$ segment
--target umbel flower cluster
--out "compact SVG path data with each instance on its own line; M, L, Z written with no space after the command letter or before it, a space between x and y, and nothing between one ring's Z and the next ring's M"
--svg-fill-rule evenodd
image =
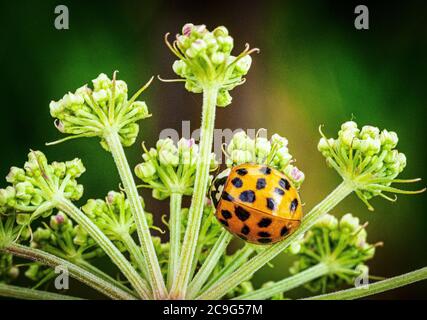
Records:
M329 267L329 272L318 278L313 280L305 285L309 289L316 292L329 290L338 288L344 284L353 285L356 277L361 276L369 277L369 269L365 262L374 257L376 247L382 243L372 244L368 244L367 239L366 224L361 225L358 218L349 213L347 213L339 221L335 216L328 214L324 215L304 236L298 243L299 250L295 250L298 257L298 259L290 269L291 274L296 274L320 264L324 264Z
M106 150L110 150L104 138L111 130L119 134L121 143L125 146L129 146L133 144L139 132L139 126L136 122L151 116L148 111L147 105L142 101L135 101L140 93L148 86L151 81L137 92L132 98L128 99L128 89L127 85L124 81L116 79L116 73L114 73L113 79L102 73L96 79L92 80L93 89L86 85L79 88L73 93L69 92L62 99L50 102L50 112L52 117L56 118L55 125L60 132L75 135L68 138L87 137L97 136L101 138L101 144Z
M234 41L226 28L222 26L216 28L212 31L208 30L205 25L195 25L188 23L182 29L182 34L177 35L175 40L172 45L168 42L166 37L166 42L171 50L179 59L173 63L173 68L174 72L185 80L185 87L188 91L196 93L202 93L205 87L211 85L215 85L219 87L216 105L222 107L228 106L231 102L232 98L228 91L245 82L242 77L246 75L250 68L252 61L250 54L258 49L250 50L247 44L245 50L239 56L233 56L231 52L234 46Z
M250 137L243 131L240 131L234 135L227 147L225 152L227 157L226 164L230 167L246 163L256 163L269 165L284 173L293 183L295 187L299 188L305 179L305 174L292 164L296 161L289 152L287 139L277 134L272 135L270 139L258 136L254 139Z
M406 157L396 149L398 138L396 133L370 126L359 128L354 121L343 123L337 139L322 137L317 148L344 180L319 203L309 210L292 232L273 244L254 244L234 238L215 218L219 211L208 198L210 184L220 181L233 166L249 163L262 164L258 174L265 175L259 188L266 192L265 184L273 167L287 176L279 181L290 185L274 189L297 196L306 175L296 167L285 137L275 134L268 139L258 134L253 138L242 132L236 133L224 149L227 169L218 175L221 179L213 179L212 172L219 167L212 150L216 107L231 104L230 90L243 83L252 61L248 44L241 54L232 55L233 39L222 25L210 31L203 25L186 24L173 43L165 42L178 59L173 65L174 72L180 76L188 92L203 93L202 117L199 142L182 138L176 143L170 139L161 139L149 150L143 143L142 162L136 165L134 172L142 183L137 186L123 147L133 145L139 132L139 121L150 116L145 102L135 101L152 80L128 99L126 82L100 74L90 87L86 85L50 104L50 111L58 130L70 135L58 142L80 137L100 137L102 147L111 153L121 179L104 198L87 200L81 207L75 203L83 197L83 186L76 181L86 171L80 159L49 163L42 151L31 151L23 168L12 167L6 178L8 186L0 190L0 296L25 299L75 299L64 291L58 293L51 285L56 267L65 265L71 277L112 299L285 299L291 289L304 285L314 291L333 291L344 285L354 285L357 278L368 274L367 261L374 256L376 244L367 243L366 223L361 225L357 217L347 213L339 220L331 214L337 204L354 192L370 207L368 200L377 195L395 201L384 193L418 193L394 188L390 184L419 181L397 179L406 165ZM366 290L350 289L309 298L318 299L356 298L391 289L427 278L427 269L423 268L407 274L375 283ZM268 281L257 288L251 280L254 274L282 252L297 260L291 269L291 274L276 282ZM160 236L152 234L153 230L163 233L163 229L156 226L137 187L151 188L153 199L169 200L169 215L157 215L168 229L168 235ZM275 227L269 211L259 206L263 219L258 220L240 206L233 212L237 228L242 231L240 222L251 224L250 229L262 228L258 234L269 234ZM13 285L24 276L33 281L32 289ZM252 181L250 171L244 170L237 173ZM218 183L217 194L223 200L226 195ZM231 211L221 210L223 217L232 216ZM226 198L234 207L236 198ZM240 177L234 184L242 186Z
M47 216L52 215L52 210L55 206L55 196L59 194L64 197L70 200L79 200L83 194L83 186L77 183L77 179L86 171L80 159L76 159L64 162L53 162L49 165L44 154L39 151L31 151L28 155L28 159L23 168L12 167L5 180L12 184L4 189L0 189L0 213L6 213L13 211L18 212L17 219L18 224L25 226L29 225L31 221L42 215Z
M381 131L376 127L367 125L359 129L357 123L353 121L349 121L342 124L337 138L326 138L323 133L318 145L318 149L326 159L328 164L332 167L342 176L344 180L349 181L354 185L355 191L359 198L367 205L369 209L373 209L368 200L375 196L380 196L388 200L395 201L395 199L389 197L383 192L400 193L413 193L409 191L405 191L389 186L394 182L401 183L418 181L420 179L406 180L400 180L396 179L406 166L406 157L404 153L399 152L396 148L398 141L398 137L396 133L385 129Z
M182 138L176 145L170 137L165 139L160 139L156 144L156 148L151 148L148 151L143 144L144 152L142 156L144 161L136 166L135 171L136 176L146 184L142 185L147 188L152 188L152 194L154 198L162 200L170 196L171 192L189 196L193 191L197 163L200 157L198 146L193 139L188 139ZM210 171L215 170L218 166L214 153L211 153L210 162Z

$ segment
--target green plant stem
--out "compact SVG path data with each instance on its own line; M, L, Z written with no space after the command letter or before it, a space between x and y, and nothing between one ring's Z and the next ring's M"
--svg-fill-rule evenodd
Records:
M198 266L201 254L205 245L205 241L206 239L207 233L211 225L211 219L216 219L213 215L211 218L207 217L206 218L204 222L202 217L202 222L201 227L199 232L198 241L196 248L191 270L190 279L192 279L193 278Z
M201 294L211 287L211 286L220 281L227 276L239 268L242 264L246 262L250 255L254 252L254 248L250 245L246 244L244 248L243 248L233 255L232 260L221 270L210 279L208 283L204 286L199 294Z
M38 262L53 268L60 266L66 267L70 275L70 276L109 297L113 299L128 300L132 300L136 297L113 285L105 280L78 266L66 260L57 257L44 251L28 247L14 243L10 243L2 250L16 256Z
M349 182L344 181L321 202L312 209L303 220L299 228L285 240L271 246L251 259L238 270L225 277L220 281L216 283L202 294L197 297L197 299L204 299L208 300L221 298L223 296L228 292L244 281L289 246L295 240L311 228L314 223L322 216L333 208L353 191L353 185Z
M181 251L181 260L179 265L178 272L170 292L171 299L184 299L186 295L188 284L192 270L193 261L199 233L202 217L209 176L210 158L212 148L216 106L218 90L217 86L211 86L203 89L203 101L202 120L200 134L200 156L197 164L194 191L191 206L189 212L189 217Z
M70 201L62 197L58 197L56 200L56 205L57 209L61 210L70 216L74 220L92 237L111 259L122 272L141 297L144 299L148 299L151 297L149 288L146 282L137 272L130 263L118 249L98 227L79 209Z
M123 243L130 254L133 258L138 267L143 274L146 278L148 277L147 270L147 266L140 247L137 244L133 238L128 234L125 234L121 236Z
M205 283L217 264L219 260L224 253L226 249L232 238L232 236L227 230L223 230L221 234L212 248L208 256L202 266L199 270L194 278L191 282L189 286L187 295L189 299L193 299L199 292L202 287Z
M261 300L270 298L275 295L288 291L308 282L325 275L329 272L329 268L325 263L320 263L303 271L292 276L286 278L280 281L276 282L271 286L255 290L255 291L239 296L233 299L235 300Z
M127 161L118 133L112 129L108 134L105 135L105 139L109 147L115 162L128 199L132 210L137 228L138 235L147 267L148 278L153 292L154 299L163 299L167 298L167 291L161 271L159 263L152 240L149 228L141 200L134 181L132 172Z
M121 289L131 295L135 297L136 293L132 291L132 290L116 279L107 274L90 263L82 259L79 260L74 263L85 269L89 272L98 277L104 280L112 285Z
M26 300L81 300L81 298L60 294L44 291L34 289L24 288L16 286L0 283L0 296L19 299Z
M182 194L178 193L172 193L170 196L170 217L169 221L170 239L169 241L170 245L170 253L168 269L167 284L168 289L170 289L174 280L175 279L178 267L180 255L181 237L181 216Z
M408 285L415 282L421 281L427 279L427 267L425 267L420 269L384 280L376 282L365 287L358 287L340 291L335 292L328 294L320 295L307 298L306 300L349 300L361 298L365 297L390 290Z

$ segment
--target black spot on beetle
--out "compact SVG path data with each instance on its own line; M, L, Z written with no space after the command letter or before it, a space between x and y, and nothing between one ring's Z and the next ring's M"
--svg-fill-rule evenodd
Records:
M295 198L294 201L293 199L290 205L290 210L291 212L295 212L297 208L298 204L298 199Z
M251 190L247 190L245 191L244 191L240 194L239 199L244 202L253 203L256 199L255 192Z
M267 175L269 175L271 172L271 168L270 168L266 166L261 168L260 169L259 171L264 174Z
M258 222L258 226L262 228L268 227L272 222L273 221L269 218L263 218Z
M277 205L274 199L271 198L267 198L266 201L267 202L267 206L269 209L274 211L275 210L276 210Z
M223 199L231 202L235 200L234 199L230 194L225 191L223 191L222 196L221 195L222 199Z
M221 213L224 218L228 220L229 219L232 217L232 213L228 210L221 210Z
M257 240L259 243L268 243L272 242L272 239L270 238L261 238Z
M283 178L282 177L279 181L279 185L283 188L287 190L291 189L290 188L290 184L288 180Z
M289 230L285 225L281 230L280 234L281 236L285 236L289 231Z
M257 181L256 185L256 189L259 190L264 189L266 187L266 183L267 184L265 179L263 178L259 178Z
M285 192L283 189L279 188L276 187L274 191L276 191L274 192L281 196L282 196L286 193Z
M246 225L244 225L241 230L241 233L245 235L248 235L250 231L250 228Z
M260 231L262 232L258 232L258 236L262 237L266 237L267 238L271 237L271 234L268 232Z
M242 221L246 221L250 216L250 213L242 207L238 206L235 210L235 213L238 218Z
M219 222L223 225L227 227L229 226L228 222L226 220L220 219L219 218Z
M243 182L240 178L236 177L230 182L237 188L238 188L242 187L243 183Z
M238 175L243 176L247 174L248 173L247 169L243 168L239 168L241 169L237 169L236 171Z

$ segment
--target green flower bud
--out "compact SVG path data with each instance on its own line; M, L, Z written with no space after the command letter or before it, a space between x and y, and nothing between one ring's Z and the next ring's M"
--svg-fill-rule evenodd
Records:
M36 264L31 264L25 273L25 276L30 279L34 281L36 281L39 279L40 275L40 265Z
M28 214L21 213L16 215L16 221L18 225L20 225L24 226L29 224L31 219L31 215L29 214Z
M81 246L87 245L88 241L88 235L86 231L78 225L74 228L75 235L73 239L74 244Z
M232 102L232 98L228 91L226 90L221 90L218 92L217 101L217 106L222 107L228 106Z
M16 167L11 167L9 174L6 177L6 181L10 183L16 183L25 181L25 172L23 169Z

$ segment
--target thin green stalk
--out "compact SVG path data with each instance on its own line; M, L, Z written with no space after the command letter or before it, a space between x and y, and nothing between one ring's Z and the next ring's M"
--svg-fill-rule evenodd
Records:
M81 300L81 298L60 294L44 291L34 289L24 288L16 286L0 283L0 296L19 299L24 300Z
M180 257L181 237L181 216L182 194L176 193L172 193L170 196L170 217L169 221L170 239L169 241L170 245L170 253L168 269L167 284L168 289L170 289L174 280L176 276Z
M187 295L189 299L193 299L199 292L202 287L205 283L217 264L219 260L224 253L226 249L232 238L232 236L227 230L223 230L221 234L212 248L208 256L202 266L199 270L196 275L191 282L189 286Z
M121 289L131 295L134 296L136 293L119 281L120 280L115 279L85 260L81 259L75 262L77 265L85 269L89 272L98 277L104 280L112 285Z
M244 281L289 246L295 240L311 228L314 223L322 216L333 208L353 191L353 187L351 183L344 181L321 202L311 210L303 220L299 228L285 240L271 246L251 259L238 270L225 277L220 281L216 283L202 294L197 297L197 299L207 299L205 300L219 299L225 295L226 293L234 288Z
M211 218L207 217L204 222L202 218L202 222L201 227L200 229L198 238L198 242L196 248L194 257L191 270L190 279L192 279L193 278L199 264L200 256L205 245L205 241L204 240L206 239L207 233L211 225L211 220L216 218L212 216Z
M415 282L421 281L427 279L427 267L425 267L420 269L384 280L376 282L365 287L357 287L345 290L335 292L328 294L320 295L307 298L305 300L351 300L365 297L390 290L408 285Z
M53 268L57 266L64 266L68 271L70 276L109 297L113 299L128 300L132 300L136 297L121 289L115 286L103 279L93 274L85 269L74 264L66 260L57 257L44 251L28 247L14 243L10 243L2 250L17 256L35 261Z
M189 217L187 226L181 251L181 260L179 266L177 275L171 289L170 297L174 299L184 299L186 295L188 284L192 270L194 256L197 245L199 233L202 217L209 176L210 157L212 148L215 117L215 112L218 89L214 86L206 88L203 92L203 102L202 121L200 134L200 157L197 164L194 191L191 206L189 212Z
M255 291L239 296L238 296L232 300L262 300L270 298L275 295L284 292L286 292L308 282L325 275L329 272L329 268L325 263L320 263L312 267L294 275L286 278L280 281L276 282L271 286L255 290Z
M115 162L122 182L132 210L137 228L138 235L147 266L148 278L153 291L154 299L165 299L167 296L167 291L162 274L151 236L144 209L134 181L132 172L130 168L118 134L116 131L112 130L111 132L105 135L105 139L109 147Z
M144 259L141 249L134 240L129 234L124 234L121 236L123 243L130 254L134 259L137 265L140 270L144 275L146 277L148 276L147 271L147 266Z
M122 272L141 297L144 299L150 299L151 296L149 288L146 282L137 272L130 263L118 249L98 227L79 209L70 201L62 197L58 197L56 200L56 207L66 213L74 220L92 237L111 259Z
M210 279L208 283L204 286L199 294L203 293L216 283L220 281L227 276L239 268L243 264L246 262L250 255L254 252L254 248L250 245L246 244L244 247L234 254L231 261L221 270Z

